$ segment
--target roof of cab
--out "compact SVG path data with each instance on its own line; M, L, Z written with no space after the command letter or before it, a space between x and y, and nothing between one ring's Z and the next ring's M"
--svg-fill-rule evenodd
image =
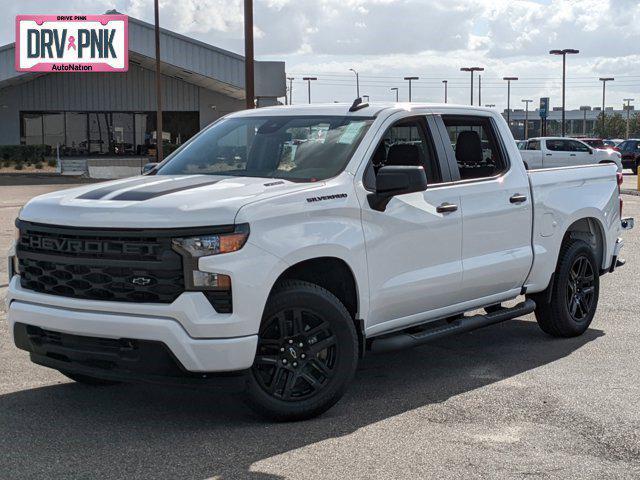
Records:
M382 111L390 110L399 111L408 111L422 109L436 109L440 111L450 109L461 109L496 113L494 109L464 105L429 103L419 103L371 102L366 106L352 112L349 111L353 103L325 103L267 107L236 112L229 115L231 117L260 116L305 115L316 115L339 116L344 115L358 117L375 117Z

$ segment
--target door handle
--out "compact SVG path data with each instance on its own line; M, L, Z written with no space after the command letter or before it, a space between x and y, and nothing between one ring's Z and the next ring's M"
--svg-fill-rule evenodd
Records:
M436 209L437 213L450 213L454 212L458 210L458 206L454 204L452 204L445 202L437 207Z
M575 157L577 155L575 154L570 154L571 157Z
M517 204L524 203L527 199L527 197L525 195L519 194L515 194L509 198L511 204Z
M550 153L548 153L544 155L548 156L552 156L552 154Z

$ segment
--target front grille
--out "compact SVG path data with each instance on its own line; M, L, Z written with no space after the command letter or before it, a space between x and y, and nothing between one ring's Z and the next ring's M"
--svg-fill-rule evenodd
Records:
M23 288L43 293L83 299L110 301L135 302L172 303L185 289L182 256L171 248L171 238L177 236L174 230L136 230L120 231L109 229L97 230L68 227L56 227L19 221L20 236L17 246L17 253L21 274L21 284Z

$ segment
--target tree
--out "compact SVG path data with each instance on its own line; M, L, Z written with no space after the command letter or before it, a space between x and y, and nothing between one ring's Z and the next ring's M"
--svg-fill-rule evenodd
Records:
M603 125L602 118L603 112L599 116L593 131L597 137L604 138L626 138L626 116L624 117L618 113L611 115L605 115L604 130Z

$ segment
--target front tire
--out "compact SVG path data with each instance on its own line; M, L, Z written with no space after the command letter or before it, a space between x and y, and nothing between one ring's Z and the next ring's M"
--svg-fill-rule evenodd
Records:
M545 333L557 337L574 337L583 334L591 324L597 308L599 293L599 271L598 264L593 251L586 243L580 240L567 240L562 246L559 260L552 284L548 289L535 296L536 306L535 315L540 327ZM550 298L550 302L545 301Z
M259 414L278 421L291 421L307 419L320 415L336 403L342 396L355 373L358 361L358 337L353 320L344 306L333 294L314 284L302 281L286 281L276 286L269 299L262 318L256 357L247 382L248 402Z

